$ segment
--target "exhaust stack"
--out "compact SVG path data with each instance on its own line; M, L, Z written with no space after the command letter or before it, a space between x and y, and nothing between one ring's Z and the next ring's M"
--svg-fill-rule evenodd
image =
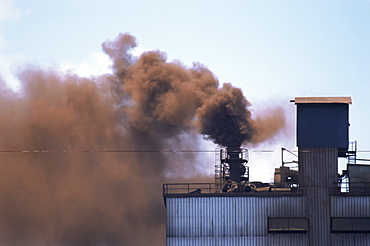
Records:
M223 169L223 173L222 177L223 181L232 181L238 183L244 182L249 180L248 173L248 168L246 165L248 162L248 153L246 149L245 149L229 147L225 150L221 149L220 156L221 154L221 162Z

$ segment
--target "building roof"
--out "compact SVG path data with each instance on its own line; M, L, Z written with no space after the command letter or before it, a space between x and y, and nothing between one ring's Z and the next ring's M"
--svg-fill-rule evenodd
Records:
M339 103L352 104L352 101L351 97L295 97L295 99L290 102L295 102L295 104L308 103Z

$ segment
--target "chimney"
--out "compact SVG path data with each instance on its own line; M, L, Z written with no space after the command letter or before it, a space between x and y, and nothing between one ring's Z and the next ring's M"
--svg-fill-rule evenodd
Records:
M230 174L229 179L230 179L235 182L240 183L241 181L245 181L246 178L244 176L246 172L246 168L244 164L247 163L247 159L243 159L242 150L239 148L232 147L228 147L227 150L227 156L225 160L224 160L229 166L229 170Z

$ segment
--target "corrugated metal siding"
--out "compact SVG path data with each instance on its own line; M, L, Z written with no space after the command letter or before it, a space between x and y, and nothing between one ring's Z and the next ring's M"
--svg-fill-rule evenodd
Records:
M306 234L293 234L288 236L287 234L272 234L267 237L265 236L239 237L191 237L171 238L167 238L167 245L176 246L193 246L197 245L206 246L223 246L227 245L238 246L242 246L249 245L254 246L258 245L269 246L277 245L292 246L300 246L307 245L306 240Z
M302 197L266 197L262 198L264 199L263 203L267 206L267 212L266 216L269 217L305 217L306 215L306 205L305 207L306 201L306 197L300 196Z
M349 115L348 110L349 106L348 104L336 103L334 104L318 103L313 104L310 103L306 104L297 104L297 147L334 147L347 149L349 140L348 133L349 121L348 123Z
M332 197L331 198L331 216L334 217L370 217L370 197L368 196L334 196Z
M291 234L288 236L285 234L269 234L268 237L268 244L265 246L276 245L287 246L285 245L293 246L301 246L308 245L307 240L307 234ZM249 244L252 245L254 244Z
M331 217L370 217L370 197L362 196L332 196L331 199ZM354 246L370 246L370 234L366 233L332 233L331 237L332 239L332 245L345 246L349 245Z
M316 188L307 189L307 216L309 220L309 225L310 229L309 234L309 245L330 245L330 199L328 189L318 187L314 187Z
M341 246L370 246L370 234L352 233L342 233L334 234L333 232L332 237L332 244L330 245Z
M252 237L200 237L202 238L191 237L171 238L167 238L167 245L178 246L193 246L197 245L206 246L223 246L227 245L238 246L244 246L248 245L255 246L259 245L268 246L278 245L291 246L302 246L307 245L306 240L306 234L293 234L288 236L285 234L274 234L267 237L260 236Z
M338 157L337 148L307 148L299 147L299 179L300 187L303 188L307 198L307 216L309 220L310 230L308 235L309 245L330 245L330 198L329 194L337 187L337 155Z
M267 239L268 238L259 236L260 237L183 237L167 238L167 246L171 245L172 246L194 246L198 245L205 246L221 246L230 245L234 246L257 245L272 245L267 243Z
M312 195L297 197L201 197L167 198L167 246L226 245L282 245L286 246L307 245L370 246L370 234L362 233L331 233L330 217L370 217L370 197L360 196L330 196L319 191L316 195L316 201L312 201ZM310 231L302 234L278 234L268 233L268 217L309 217ZM320 208L326 204L331 204L329 209ZM311 192L318 192L314 188ZM313 217L312 213L317 213ZM330 214L325 213L329 210Z
M337 187L338 171L338 155L337 148L305 148L302 147L298 148L299 152L298 163L299 161L299 183L301 187L308 187L312 188L319 187Z
M306 239L306 234L300 234L298 237L296 234L274 235L268 234L268 217L305 217L305 197L188 197L184 198L167 198L166 202L167 212L167 245L269 245L273 245L278 242L284 245L301 245Z

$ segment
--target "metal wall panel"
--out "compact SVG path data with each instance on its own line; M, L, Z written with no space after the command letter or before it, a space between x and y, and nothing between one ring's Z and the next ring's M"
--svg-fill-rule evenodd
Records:
M307 201L307 197L302 196L300 197L201 197L167 198L167 246L188 245L188 246L205 245L283 245L287 246L304 245L310 245L309 236L320 228L325 227L325 231L330 230L330 226L326 219L316 219L315 223L311 217L310 224L310 229L307 233L297 234L280 234L268 233L267 224L267 218L272 217L307 217L306 213L310 210L305 206L311 206L309 201ZM330 199L330 217L370 217L370 197L362 196L332 196ZM330 237L331 245L346 246L350 245L359 246L370 246L370 234L362 233L338 233L324 232ZM324 245L322 240L318 239L312 243L317 243L314 245Z
M299 166L299 184L301 188L316 188L320 187L329 188L335 188L339 186L337 185L338 179L338 152L337 148L305 148L302 147L298 148L299 152L298 158Z
M337 157L338 155L337 148L307 148L299 147L299 184L307 199L307 215L310 225L310 230L308 234L309 238L309 245L330 245L330 194L336 191L339 192L337 182L338 177L337 170Z
M259 236L260 237L185 237L167 238L166 242L168 246L170 245L173 246L194 246L198 245L205 246L221 246L230 245L234 246L257 245L270 245L272 244L267 244L267 239L268 238Z
M306 233L299 236L294 234L274 235L268 234L268 217L305 217L305 197L298 197L194 197L172 198L166 198L167 224L167 245L268 245L272 245L276 242L280 242L284 245L306 245L301 243L306 240Z
M307 216L309 220L310 228L308 241L309 245L330 245L330 199L328 189L316 187L315 188L307 189Z
M301 246L308 245L307 242L307 234L303 233L299 233L301 234L288 234L290 235L284 234L269 234L268 237L268 244L265 245L273 245L292 246Z
M310 103L306 104L302 103L303 104L297 104L297 147L330 147L343 148L347 149L349 140L348 134L349 121L348 123L349 116L348 109L350 105L343 103Z
M339 246L370 246L370 234L358 233L338 233L336 234L334 233L330 236L332 236L332 245Z
M334 196L332 197L331 198L331 216L334 217L370 217L370 197L368 196Z
M332 196L331 199L331 217L370 217L370 196ZM345 246L349 245L358 246L370 246L370 233L332 233L331 237L332 239L332 245Z
M176 246L194 246L198 245L205 246L223 246L227 245L238 246L243 246L248 245L255 246L259 245L268 246L273 245L296 246L302 246L307 245L306 241L306 234L293 234L289 235L285 234L271 234L267 236L236 237L185 237L167 238L167 245Z

